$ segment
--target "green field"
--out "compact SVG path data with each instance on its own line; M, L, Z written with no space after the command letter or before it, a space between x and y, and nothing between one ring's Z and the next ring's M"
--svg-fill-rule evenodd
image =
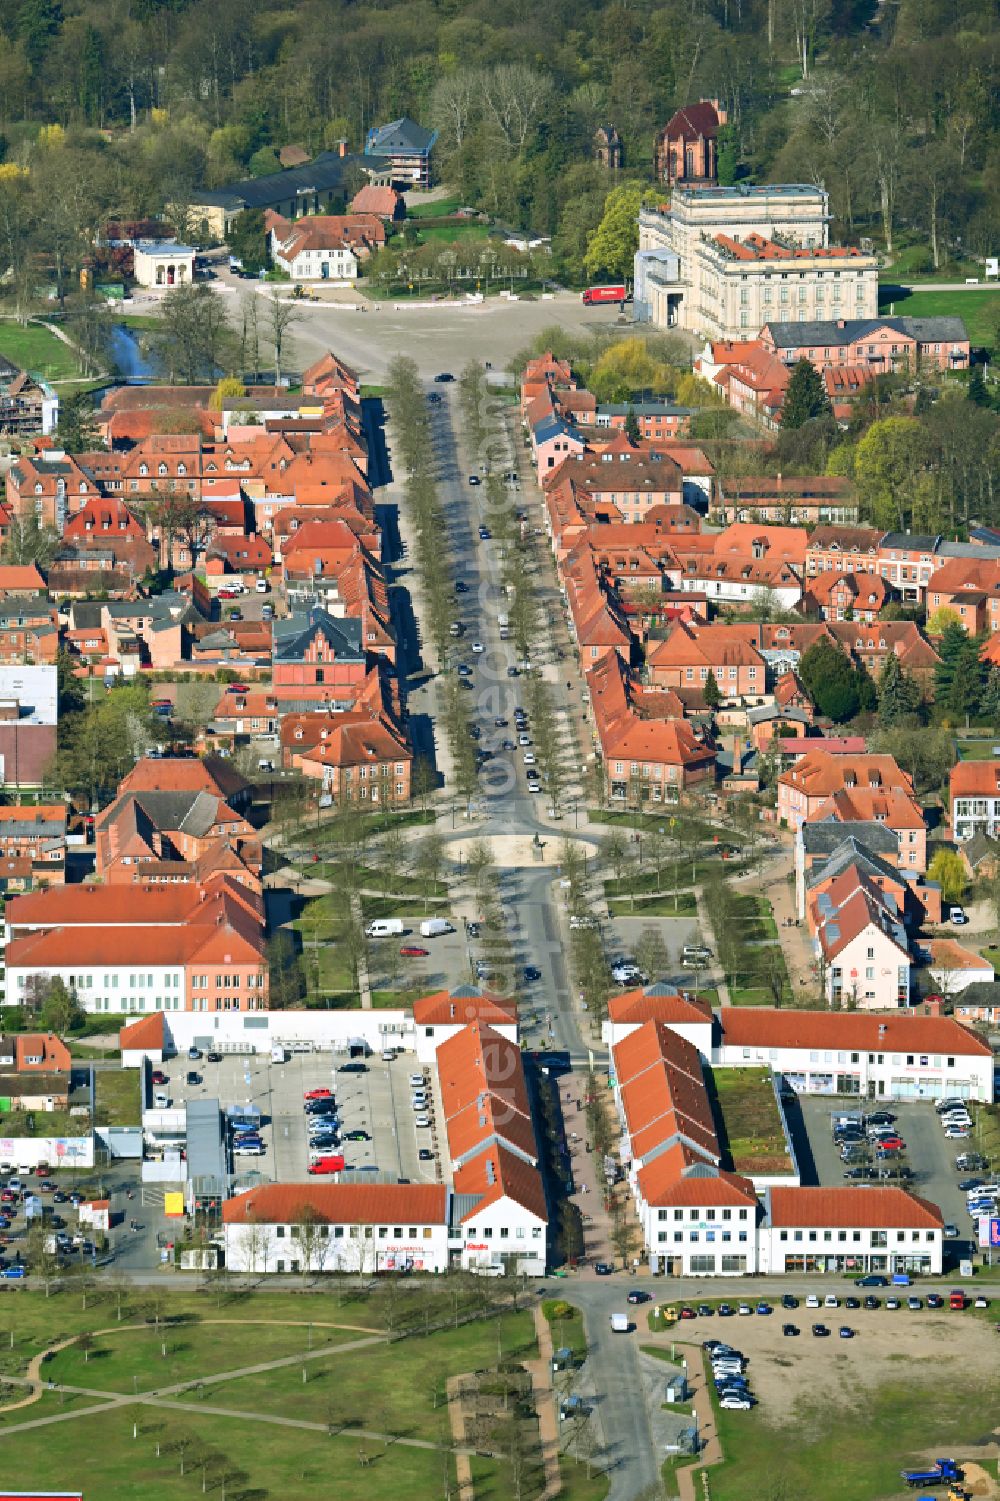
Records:
M636 897L634 902L629 898L615 897L608 900L609 910L616 916L676 916L693 915L697 909L693 892L683 891L674 896Z
M97 1124L115 1126L139 1125L141 1118L141 1106L139 1081L140 1073L138 1069L111 1068L98 1070L95 1076L95 1107Z
M91 1496L127 1496L138 1501L180 1501L199 1492L257 1501L286 1494L300 1501L327 1501L331 1494L357 1501L456 1494L445 1393L449 1375L493 1370L499 1360L516 1363L537 1355L531 1314L491 1302L504 1296L471 1280L421 1284L381 1283L371 1296L338 1279L316 1294L229 1291L221 1284L201 1292L122 1290L105 1285L100 1297L70 1283L50 1297L19 1290L0 1305L0 1375L24 1372L32 1354L82 1332L87 1337L46 1359L41 1379L57 1384L26 1407L12 1408L28 1389L7 1383L0 1390L5 1484L49 1489L72 1484ZM570 1462L565 1493L573 1501L599 1501L606 1488ZM486 1495L511 1495L507 1462L476 1458ZM455 1319L479 1309L484 1317L455 1325ZM521 1490L527 1501L538 1493L534 1483ZM387 1343L387 1328L408 1337ZM10 1325L16 1330L13 1351L6 1346ZM48 1419L42 1443L35 1422ZM253 1369L272 1361L285 1361L263 1372ZM183 1392L163 1390L179 1383L189 1383Z
M49 380L71 379L80 375L79 363L72 349L48 330L36 324L21 325L14 322L2 321L0 325L0 354L33 375Z
M907 294L897 292L891 298L887 288L879 288L879 311L886 315L889 311L891 301L895 315L912 317L957 316L964 320L972 345L992 345L997 336L996 332L1000 313L1000 290L985 287L952 292L924 291Z
M771 1071L766 1068L728 1068L713 1070L710 1091L714 1096L721 1148L729 1153L734 1171L739 1173L792 1172L792 1163L787 1153L779 1110L771 1080Z
M407 219L427 219L451 216L464 206L464 201L457 197L451 197L422 202L418 202L407 205Z
M898 1383L862 1388L853 1396L840 1384L834 1397L804 1395L789 1387L787 1408L769 1421L762 1408L750 1413L716 1410L716 1420L726 1462L711 1469L711 1501L745 1501L749 1497L808 1497L810 1501L869 1501L875 1497L899 1496L904 1489L898 1476L902 1467L926 1462L932 1454L968 1453L968 1446L981 1444L996 1420L996 1378L970 1366L965 1381L932 1382L926 1373L918 1385L901 1371ZM993 1388L992 1403L984 1386L984 1378Z

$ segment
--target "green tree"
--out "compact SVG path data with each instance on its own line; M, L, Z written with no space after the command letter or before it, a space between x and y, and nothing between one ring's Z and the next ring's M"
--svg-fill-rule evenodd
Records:
M42 1002L39 1017L40 1024L48 1031L61 1035L67 1035L83 1024L84 1012L75 989L69 988L61 978L55 977L49 981L47 994Z
M68 452L75 454L103 449L104 444L99 431L93 396L90 392L79 392L60 399L59 418L55 437L59 446Z
M820 713L838 724L851 719L858 713L861 706L858 676L846 654L825 637L821 637L804 653L799 665L799 674L806 689Z
M237 215L228 233L228 243L231 254L238 259L246 272L254 275L267 268L270 263L267 235L265 231L263 210L247 209Z
M637 417L633 407L629 405L626 415L625 426L625 434L631 443L638 443L641 436L640 429Z
M963 899L967 885L967 879L965 867L961 857L955 850L939 849L933 857L928 867L927 875L929 880L940 884L943 899L946 903L959 902Z
M942 707L948 706L952 688L961 664L964 659L969 638L965 629L956 617L947 622L937 645L939 660L935 667L935 702Z
M736 183L739 159L737 131L733 125L727 124L720 127L717 134L717 179L720 186L732 186Z
M1000 720L1000 667L991 667L982 694L980 705L980 713L995 726Z
M640 184L628 183L612 189L606 198L602 218L588 239L584 262L587 273L593 277L605 275L619 279L631 275L635 255L638 249L638 219L643 190Z
M854 465L855 483L867 518L881 528L903 530L908 527L913 495L919 480L930 460L930 440L924 425L915 418L894 416L875 421L856 447Z
M895 653L889 653L879 678L877 688L877 703L879 723L887 728L918 713L922 704L922 698L918 684L902 667Z
M956 658L953 678L944 700L944 706L949 713L957 717L965 716L967 723L969 717L979 713L984 689L985 668L981 658L981 645L978 639L967 637L961 645Z
M781 409L781 424L783 429L790 430L802 427L806 422L819 417L829 415L831 408L822 377L811 362L803 357L794 364Z
M722 700L722 695L713 670L709 669L704 688L704 697L707 706L714 711L718 708Z
M55 529L39 522L34 512L25 517L15 515L11 520L3 548L3 556L6 563L22 565L34 563L44 570L58 551L61 541L59 534Z
M988 408L992 406L990 395L986 385L982 367L977 365L971 373L967 391L967 400L980 407Z
M249 172L252 177L259 177L268 176L281 170L281 164L276 151L270 146L265 146L254 152L248 163Z

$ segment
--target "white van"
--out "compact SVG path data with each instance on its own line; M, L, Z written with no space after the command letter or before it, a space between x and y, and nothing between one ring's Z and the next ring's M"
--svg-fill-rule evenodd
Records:
M374 920L368 924L365 930L366 936L370 938L382 938L396 936L402 936L404 932L404 925L402 919L388 919Z
M447 920L440 918L433 918L420 922L420 934L424 937L431 937L442 936L454 931L452 924Z
M469 1267L469 1271L475 1275L494 1278L505 1276L505 1268L501 1265L489 1264L487 1265L473 1265Z
M155 1108L162 1109L166 1109L170 1107L171 1101L170 1097L164 1090L156 1090L153 1094L153 1104Z

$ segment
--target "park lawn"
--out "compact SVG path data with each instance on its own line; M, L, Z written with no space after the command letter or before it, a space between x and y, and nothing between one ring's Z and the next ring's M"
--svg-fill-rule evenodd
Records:
M33 322L25 325L3 320L0 324L0 354L32 374L50 380L72 379L80 374L79 362L73 350L47 329Z
M229 1460L232 1466L226 1492L231 1498L295 1496L295 1501L327 1501L334 1492L339 1501L396 1501L400 1496L427 1497L442 1494L443 1456L436 1451L375 1444L345 1435L268 1425L265 1440L252 1412L237 1418L188 1411L181 1415L133 1404L48 1427L43 1443L34 1429L4 1439L5 1484L46 1490L56 1487L82 1488L86 1496L128 1497L130 1501L186 1501L203 1490L202 1455ZM208 1493L218 1497L220 1481L207 1469ZM189 1440L182 1477L177 1439ZM241 1471L246 1478L238 1481L232 1471Z
M995 751L998 741L998 736L994 735L990 738L980 738L973 740L957 740L957 750L962 761L969 761L991 760L995 758Z
M107 1068L97 1070L95 1076L95 1107L97 1124L114 1126L138 1126L141 1120L140 1071L134 1068L126 1069Z
M407 874L397 868L388 873L388 882L385 874L376 868L359 866L356 875L356 885L380 891L388 885L390 891L424 900L445 897L448 893L448 884L441 880L437 880L432 884L413 874Z
M15 1137L78 1137L89 1133L90 1125L88 1116L71 1116L68 1110L43 1111L39 1110L0 1113L0 1135Z
M612 914L620 916L678 916L695 915L697 908L694 893L690 891L683 891L673 895L664 895L652 897L637 897L634 902L629 898L617 897L609 899L608 906Z
M407 203L407 220L418 219L422 220L453 216L458 210L464 206L464 201L458 197L449 197L428 201L411 203Z
M706 820L679 813L669 807L657 814L644 814L631 810L591 808L587 813L588 821L597 824L618 825L641 829L669 831L676 838L679 831L707 842L718 836L728 845L741 848L746 842L738 832L714 826Z
M45 1362L45 1377L60 1383L119 1392L140 1391L191 1380L243 1365L294 1355L306 1350L310 1336L306 1327L277 1323L209 1322L207 1318L197 1322L136 1328L113 1322L101 1325L88 1359L78 1345L69 1346ZM314 1351L324 1345L334 1346L369 1337L353 1331L325 1328L319 1323L312 1325L311 1340ZM296 1365L295 1378L301 1382L300 1368Z
M568 1348L572 1350L576 1360L581 1363L587 1352L587 1342L582 1318L577 1308L561 1299L553 1298L544 1300L541 1306L544 1315L550 1324L553 1349ZM559 1311L562 1306L568 1306L571 1312L567 1315L560 1316Z
M716 1404L716 1422L726 1462L711 1469L711 1501L743 1501L752 1496L782 1495L808 1497L810 1501L859 1501L901 1494L900 1469L926 1460L929 1454L947 1454L980 1444L990 1427L990 1403L984 1391L982 1370L970 1364L964 1381L905 1380L871 1389L863 1385L852 1404L844 1387L837 1388L834 1400L800 1396L790 1384L786 1408L771 1414L760 1408L750 1413L721 1411Z
M734 1006L774 1007L774 998L770 989L763 986L741 986L729 985L730 1003ZM790 993L785 997L786 1003L790 997Z
M724 1152L728 1149L734 1171L747 1174L769 1172L792 1171L792 1162L787 1152L781 1118L772 1083L770 1070L764 1067L714 1070L710 1090L720 1131L720 1143Z
M120 1321L117 1289L104 1282L97 1286L73 1272L53 1285L52 1295L10 1284L0 1301L0 1372L22 1373L33 1356L70 1335L125 1325L154 1317L158 1303L160 1316L191 1320L182 1326L189 1337L202 1320L220 1320L247 1335L248 1320L264 1320L282 1327L311 1320L379 1329L384 1321L370 1299L338 1281L308 1295L283 1292L227 1290L222 1280L206 1291L171 1289L169 1295L157 1290L125 1288L122 1295ZM92 1356L87 1375L95 1373L99 1363ZM14 1348L8 1346L11 1326L14 1330ZM85 1383L101 1387L101 1380Z
M362 895L361 900L362 911L366 921L396 916L416 922L430 914L442 916L446 915L438 910L442 902L446 900L444 896L432 898L429 902L412 897L380 896Z
M390 990L372 990L371 995L371 1004L373 1009L403 1009L411 1005L415 991L405 992Z
M216 1389L218 1405L370 1428L402 1437L432 1437L444 1416L444 1382L448 1375L479 1370L496 1362L499 1330L505 1356L528 1360L537 1353L530 1313L503 1315L395 1342L312 1362L307 1368L308 1380L304 1385L299 1364L256 1375L235 1378Z
M952 292L928 291L890 295L888 289L879 287L879 310L886 315L891 302L894 307L895 315L911 317L954 316L963 318L972 345L991 345L995 337L997 320L1000 315L1000 289L983 287Z
M419 231L420 244L464 244L470 241L486 241L490 234L489 226L470 221L460 225L449 224L438 227L421 227Z

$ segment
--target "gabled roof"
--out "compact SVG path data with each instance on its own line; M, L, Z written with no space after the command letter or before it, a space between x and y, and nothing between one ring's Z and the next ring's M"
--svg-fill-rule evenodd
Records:
M608 1002L608 1018L612 1023L642 1025L650 1020L668 1025L682 1023L691 1024L711 1023L712 1015L710 1005L693 997L666 992L661 987L654 985L647 988L625 992L611 997Z
M122 1051L147 1049L151 1051L162 1051L166 1040L165 1018L162 1012L148 1015L119 1029L119 1047Z
M677 110L661 133L669 139L679 139L688 140L701 138L714 139L717 135L720 123L719 116L715 106L711 101L703 100L696 103L684 106Z
M447 1191L441 1184L349 1183L308 1183L302 1184L264 1183L225 1201L222 1210L223 1224L295 1224L307 1211L326 1223L377 1225L403 1221L423 1227L445 1224Z
M297 613L281 621L275 621L273 659L275 663L301 661L318 634L322 635L338 659L350 661L363 661L365 656L361 640L361 621L359 617L336 618L317 604L306 614Z
M812 1228L816 1227L942 1229L943 1222L940 1210L933 1203L896 1187L878 1188L773 1187L768 1192L768 1222L775 1227Z
M373 127L368 133L365 149L366 156L377 154L389 156L408 154L427 155L437 138L437 132L425 128L406 115L381 126Z
M515 1001L503 1001L470 986L443 990L415 999L412 1006L414 1023L418 1025L452 1025L465 1026L475 1020L492 1026L517 1024L517 1009Z
M890 1012L879 1016L857 1012L829 1012L749 1007L723 1007L719 1013L725 1046L757 1047L761 1049L849 1050L992 1057L991 1047L951 1018L932 1018Z

